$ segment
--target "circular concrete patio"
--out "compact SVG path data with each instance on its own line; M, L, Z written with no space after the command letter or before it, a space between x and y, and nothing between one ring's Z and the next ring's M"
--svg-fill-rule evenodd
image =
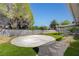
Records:
M26 35L28 36L23 36L17 37L12 40L11 39L11 44L22 47L36 47L46 44L50 44L54 42L55 40L55 38L50 36L44 35Z

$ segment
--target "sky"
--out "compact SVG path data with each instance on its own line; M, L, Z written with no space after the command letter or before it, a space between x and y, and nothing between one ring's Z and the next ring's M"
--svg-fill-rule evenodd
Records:
M31 3L30 6L34 19L34 26L49 26L51 22L51 21L55 20L60 23L64 21L65 20L73 21L72 13L71 12L67 5L68 4L62 3Z

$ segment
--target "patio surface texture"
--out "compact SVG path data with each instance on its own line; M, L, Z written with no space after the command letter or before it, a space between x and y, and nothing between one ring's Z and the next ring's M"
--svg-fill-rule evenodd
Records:
M38 55L41 56L63 56L64 54L64 53L69 46L70 44L69 43L72 39L72 37L65 37L64 40L60 41L56 41L55 43L48 45L44 45L39 47L39 51Z

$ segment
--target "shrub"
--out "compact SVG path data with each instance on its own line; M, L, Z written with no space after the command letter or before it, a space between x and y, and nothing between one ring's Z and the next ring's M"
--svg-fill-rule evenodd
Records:
M71 32L75 32L79 30L79 27L72 27L74 28L70 28L69 31Z
M51 34L55 35L59 35L63 33L57 32L56 32Z
M75 35L74 38L75 40L79 40L79 35Z
M45 35L51 36L56 38L56 41L59 41L63 39L63 36L59 35L63 33L61 33L55 32L57 33L49 33L45 34Z
M63 39L63 36L58 35L54 35L52 36L56 38L56 41L59 41Z
M63 33L57 32L53 33L47 33L47 35L61 35Z

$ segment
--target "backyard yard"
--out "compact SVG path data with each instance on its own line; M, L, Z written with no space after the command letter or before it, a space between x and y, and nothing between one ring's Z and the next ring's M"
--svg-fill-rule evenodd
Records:
M32 47L28 48L30 47L24 48L26 47L18 47L14 45L10 44L10 42L13 37L4 36L0 36L0 56L34 56L38 54L33 50L33 49ZM79 53L79 40L75 40L74 38L70 39L69 37L69 40L67 36L66 40L67 38L68 42L66 41L69 45L70 43L70 45L67 49L64 54L66 56L75 56L73 55L78 56L79 55L78 51ZM56 42L57 40L58 42L62 40L64 40L64 36L59 35L62 33L46 33L48 34L43 34L41 35L46 35L51 36L56 38ZM73 40L72 41L72 39L73 39Z
M35 56L36 54L36 52L32 49L34 48L30 48L26 47L28 48L22 47L18 47L11 44L10 43L10 42L13 37L4 36L0 36L0 56ZM63 37L61 36L57 33L50 33L46 34L43 35L55 36L54 37L58 40L56 41L60 41Z

